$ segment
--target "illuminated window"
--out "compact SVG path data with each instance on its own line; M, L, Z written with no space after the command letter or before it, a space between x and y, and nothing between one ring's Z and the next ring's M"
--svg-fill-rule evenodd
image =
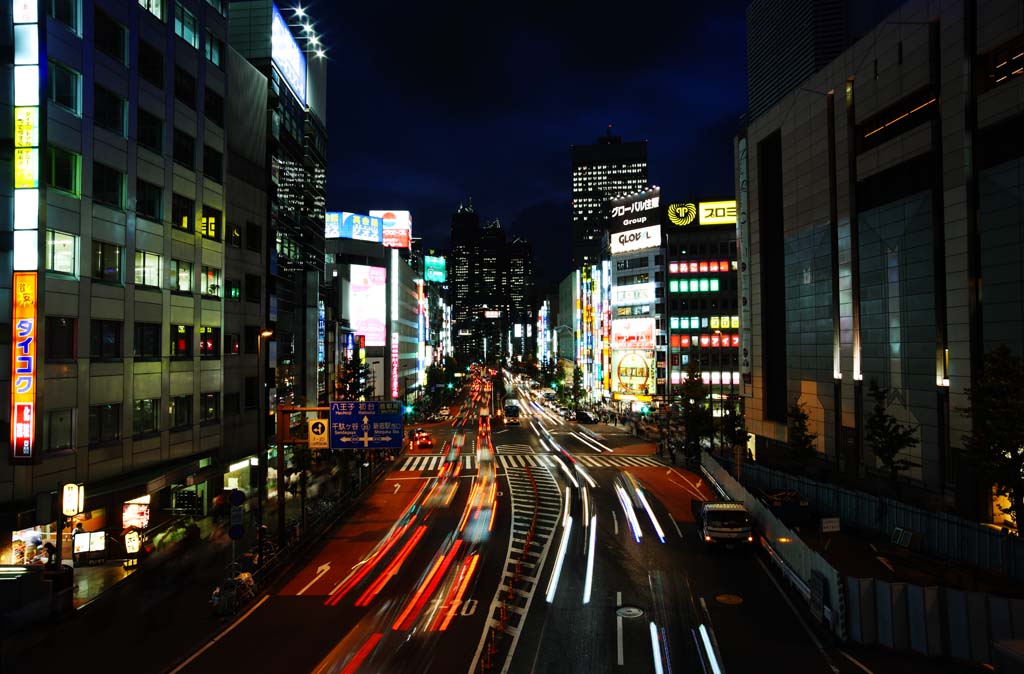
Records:
M137 180L136 189L136 212L140 216L156 222L160 222L162 217L162 189L158 186L142 180Z
M135 254L135 284L146 286L159 287L159 279L161 272L161 256L147 251L137 250Z
M176 325L172 324L169 329L170 345L171 343L170 356L178 358L186 358L192 356L192 347L194 328L189 325Z
M160 399L147 399L135 400L133 404L133 433L136 434L156 433L159 429Z
M91 323L90 340L90 356L95 359L117 359L122 357L122 333L123 325L120 321L100 320L93 319Z
M62 23L78 35L79 32L79 23L80 19L79 10L79 0L48 0L48 5L49 15L58 22Z
M147 10L154 16L163 21L163 0L138 0L140 6Z
M121 403L109 403L111 404L95 405L89 407L89 441L91 445L112 442L119 440L121 436Z
M93 240L93 246L92 275L94 279L115 283L121 283L121 247L115 244Z
M227 234L226 239L228 244L237 248L241 248L242 244L242 226L236 223L228 223L226 227L227 229Z
M678 280L671 280L669 283L669 288L670 292L679 292L679 284Z
M202 268L201 285L201 294L219 297L221 288L221 274L220 269L212 267L205 266Z
M718 292L720 287L719 280L720 279L714 278L710 280L710 292Z
M171 290L190 293L192 291L193 277L193 263L175 259L171 259L170 269L169 282Z
M117 209L123 209L125 201L125 177L123 173L109 166L94 162L93 167L93 200Z
M739 317L737 316L732 316L731 319L731 328L736 329L740 328Z
M709 282L707 278L699 279L699 291L703 292L707 292L709 289Z
M202 326L200 329L200 356L206 358L214 358L220 356L220 347L221 329L218 327Z
M240 355L240 336L236 333L230 333L225 336L225 351L226 355Z
M63 108L77 115L81 115L81 85L82 79L80 74L74 70L56 62L49 61L48 95L49 99Z
M207 31L204 49L207 60L216 66L220 67L222 63L223 42L218 39L209 31Z
M689 292L699 292L699 279L691 279L689 282Z
M201 422L210 422L217 421L220 416L220 397L219 393L203 393L200 397L200 418Z
M127 33L126 28L100 9L95 7L94 14L94 43L97 50L109 56L121 64L127 64Z
M719 317L715 316L713 316L710 320L710 327L713 329L718 329L720 326L720 321Z
M125 136L126 104L125 99L103 87L96 85L94 89L94 117L96 124L121 136Z
M46 269L50 271L73 275L78 274L77 262L78 236L54 230L46 230Z
M169 410L169 421L171 429L180 429L192 425L192 395L171 396Z
M221 241L220 223L222 214L220 210L205 205L203 206L202 217L200 223L200 232L204 238Z
M195 205L194 201L184 196L177 194L172 194L172 226L183 231L192 231L195 214Z
M180 2L175 2L175 15L174 26L175 34L189 44L194 48L198 48L198 42L197 21L195 16L190 12L184 8Z
M161 355L161 337L160 339L161 325L158 323L134 323L134 336L133 353L135 358L159 358Z
M227 279L225 282L225 297L230 300L239 301L241 298L241 284L239 280Z
M80 155L52 146L48 148L49 164L49 186L78 197L81 189L80 182L80 175L81 159Z

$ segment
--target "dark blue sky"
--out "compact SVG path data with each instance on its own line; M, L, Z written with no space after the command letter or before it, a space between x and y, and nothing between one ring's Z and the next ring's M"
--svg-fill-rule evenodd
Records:
M415 236L423 236L428 247L447 247L451 212L469 196L483 219L499 218L509 234L525 235L533 242L540 274L555 281L570 269L570 145L592 143L609 125L626 140L646 139L649 143L649 177L669 198L732 193L732 139L746 105L744 1L646 3L526 2L504 7L485 2L432 3L332 2L320 0L309 6L319 32L329 45L329 135L328 210L411 209Z

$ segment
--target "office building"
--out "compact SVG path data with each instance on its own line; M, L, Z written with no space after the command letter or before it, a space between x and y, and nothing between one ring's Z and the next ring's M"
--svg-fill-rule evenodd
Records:
M468 204L461 204L453 215L451 224L449 265L450 281L450 299L452 307L452 330L455 356L460 366L466 366L479 358L479 350L473 332L475 278L479 253L480 220L470 201Z
M873 403L866 395L871 382L890 389L887 412L916 431L919 444L902 456L915 464L900 477L938 507L955 504L964 515L991 517L991 501L958 451L971 429L970 419L956 410L969 404L964 392L978 378L986 351L1005 343L1019 356L1024 348L1024 313L1020 301L1020 210L1024 145L1021 140L1024 42L1019 3L1009 1L929 3L915 0L900 7L868 34L753 120L736 143L741 325L751 330L749 361L740 354L748 426L757 458L772 459L786 440L787 407L798 401L807 409L822 461L851 476L865 476L880 467L865 439L865 417Z
M535 295L533 250L529 241L521 237L515 236L509 246L508 253L509 330L511 330L511 349L510 354L514 357L522 357L535 352L535 316L533 308L536 302Z
M610 126L606 135L597 139L593 145L572 145L572 207L573 267L578 268L587 263L592 264L600 260L603 232L608 215L608 200L617 195L638 191L648 184L647 165L647 141L631 141L623 142L621 137L612 135Z

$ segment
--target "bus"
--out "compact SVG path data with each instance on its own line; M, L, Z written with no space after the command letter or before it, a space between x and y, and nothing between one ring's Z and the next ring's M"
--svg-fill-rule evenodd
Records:
M519 419L520 411L518 399L513 397L514 398L506 398L504 402L504 409L503 409L506 425L519 425L520 423Z

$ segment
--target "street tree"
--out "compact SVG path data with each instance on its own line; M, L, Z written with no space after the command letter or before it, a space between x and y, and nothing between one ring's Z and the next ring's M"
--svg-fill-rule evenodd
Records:
M580 400L583 395L583 373L581 367L577 365L574 368L573 373L570 394L573 409L575 410L579 409L579 404Z
M344 362L339 369L335 381L335 395L338 400L365 400L373 397L373 389L370 370L365 364L361 363L355 357Z
M1019 525L1024 514L1024 362L1012 354L1007 346L1001 345L985 355L983 370L975 384L966 390L970 406L958 410L972 419L972 434L964 437L965 459L979 471L981 477L995 486L995 494L1006 499L1008 505L999 508Z
M708 406L708 386L704 383L701 372L695 360L691 359L687 368L686 379L681 386L680 401L681 418L684 428L684 436L683 451L687 462L694 462L699 461L703 438L710 438L713 428L713 418L712 413Z
M891 392L889 387L881 388L876 381L872 379L869 389L869 395L874 401L872 410L865 423L865 439L886 472L892 485L896 484L900 472L921 465L906 457L906 452L918 445L919 441L913 428L900 422L886 410Z
M721 419L722 434L725 444L731 448L739 446L746 447L750 435L745 431L745 419L742 409L736 405L734 400L731 398L726 401Z
M793 461L801 466L805 466L811 463L817 456L817 450L816 445L817 435L809 430L809 416L803 404L796 400L788 410L788 436L787 441L790 451L790 456Z

